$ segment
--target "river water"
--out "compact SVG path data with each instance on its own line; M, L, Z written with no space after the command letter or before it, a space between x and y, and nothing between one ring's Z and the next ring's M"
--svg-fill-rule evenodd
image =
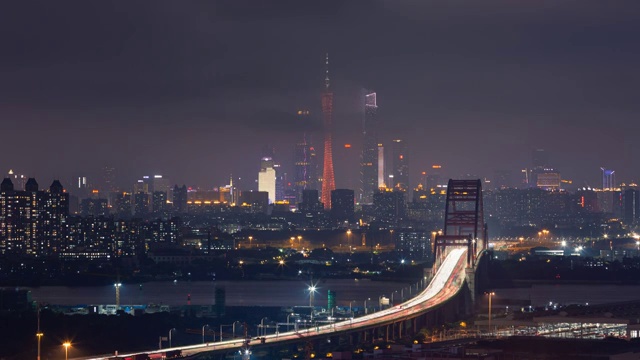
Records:
M138 304L146 304L187 305L188 294L193 305L213 304L215 288L220 287L226 290L226 306L292 306L309 305L309 288L310 282L294 281L219 281L214 282L198 281L181 281L153 282L141 284L123 284L120 289L120 303L129 305ZM356 300L352 306L362 306L365 299L370 299L377 304L379 296L384 295L390 298L392 291L397 301L402 293L407 297L409 293L408 282L402 291L403 284L397 282L345 279L330 279L315 283L317 288L314 298L314 305L327 305L327 290L335 291L337 304L343 306L348 306L350 301ZM78 287L44 286L29 289L32 293L32 300L57 305L115 304L115 286ZM411 292L415 292L415 284Z
M190 294L191 304L198 305L213 304L215 287L221 287L226 290L226 306L296 306L309 304L308 282L296 281L224 281L210 282L198 281L192 282L184 281L170 282L152 282L141 284L123 284L120 290L120 304L164 304L174 306L187 304L187 298ZM534 285L524 288L495 289L495 299L530 300L532 306L543 306L550 302L562 304L594 304L636 300L640 300L640 286L608 285ZM356 300L352 306L362 306L366 298L376 304L380 295L391 297L392 292L397 303L402 293L406 298L409 293L408 284L392 282L346 279L329 279L316 283L317 291L314 296L314 305L327 305L327 290L335 291L337 304L341 306L348 306L350 301ZM114 286L76 287L44 286L45 287L29 288L35 301L59 305L115 304ZM411 290L415 294L415 284Z

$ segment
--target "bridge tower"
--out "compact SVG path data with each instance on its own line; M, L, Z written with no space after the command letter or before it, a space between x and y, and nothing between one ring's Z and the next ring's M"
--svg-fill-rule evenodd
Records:
M481 180L458 180L450 179L448 183L446 202L444 228L442 233L436 236L434 244L435 259L433 273L447 254L450 247L467 247L467 259L466 280L471 292L471 299L474 303L476 287L475 272L480 257L487 248L488 243L487 228L484 218L482 189Z

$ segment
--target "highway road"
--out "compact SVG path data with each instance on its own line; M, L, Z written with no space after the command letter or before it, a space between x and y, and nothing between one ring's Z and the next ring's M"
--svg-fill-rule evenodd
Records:
M399 321L399 320L411 318L414 314L424 312L430 308L434 308L452 298L461 288L464 282L467 248L454 248L444 260L427 288L415 297L403 303L384 310L348 320L301 330L284 332L264 336L266 343L276 343L341 333L370 328ZM171 348L160 350L152 350L145 352L150 355L172 350L181 350L184 356L215 350L232 350L242 348L244 339L237 338L231 340ZM95 360L116 359L113 355L100 355L102 356L77 358L74 360ZM132 353L130 354L119 354L119 359L141 353Z

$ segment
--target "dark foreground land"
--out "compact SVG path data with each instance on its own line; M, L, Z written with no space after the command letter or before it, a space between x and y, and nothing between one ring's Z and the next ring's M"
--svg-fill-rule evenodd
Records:
M206 329L206 339L212 341L214 331L218 340L220 325L223 324L224 338L231 337L232 333L231 323L239 320L243 323L236 323L236 336L242 336L244 330L242 324L246 322L249 333L255 336L256 326L264 316L275 320L280 314L281 308L271 307L227 307L225 315L218 318L201 318L189 315L188 311L148 314L133 316L124 314L113 316L92 314L68 316L45 309L40 312L41 331L44 335L42 339L42 360L64 358L63 342L70 341L72 346L69 350L69 357L113 353L117 350L121 353L128 351L139 351L158 348L160 336L167 337L170 329L176 329L172 333L172 346L202 343L202 326L209 325ZM36 312L7 313L0 315L0 360L11 360L35 359L37 355L37 343L36 339L37 325ZM164 340L163 347L167 347L168 343Z

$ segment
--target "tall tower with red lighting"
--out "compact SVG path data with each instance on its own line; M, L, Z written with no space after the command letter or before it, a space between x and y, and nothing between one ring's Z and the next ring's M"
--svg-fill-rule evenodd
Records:
M333 94L330 89L329 70L329 58L327 52L325 63L325 88L322 95L322 108L324 124L324 150L323 171L322 190L321 199L324 205L325 210L329 210L331 207L331 191L335 189L335 182L333 162L332 151L332 121L333 99Z

